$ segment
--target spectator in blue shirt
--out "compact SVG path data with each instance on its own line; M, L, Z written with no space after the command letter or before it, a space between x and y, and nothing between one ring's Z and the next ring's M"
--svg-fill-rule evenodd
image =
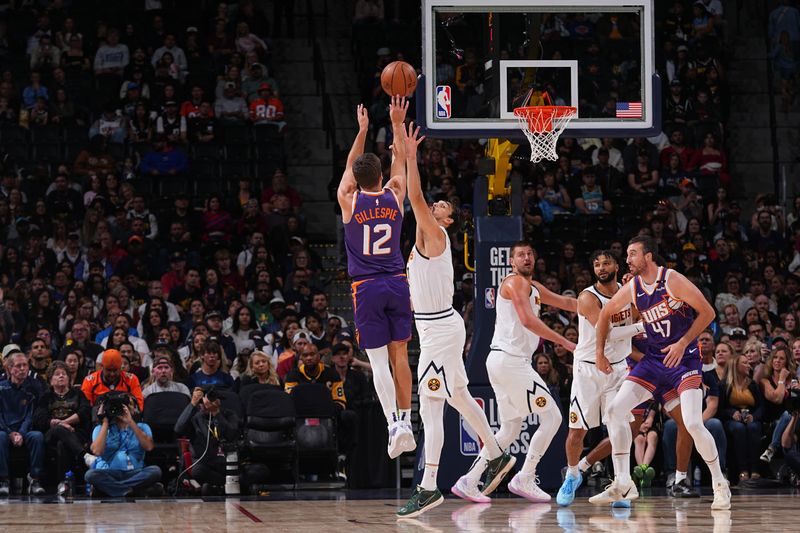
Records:
M41 432L32 430L33 413L43 389L41 380L29 376L29 364L26 355L17 349L7 354L7 366L8 378L0 382L0 497L9 496L9 444L17 447L26 446L29 454L30 470L28 477L30 495L44 495L44 490L39 481L44 465L44 437Z
M23 107L26 109L32 109L35 105L39 97L43 97L47 100L49 96L47 88L41 83L41 74L34 70L30 75L30 84L24 88L22 94Z
M187 170L187 159L186 154L182 149L173 147L162 135L157 137L153 145L154 150L145 154L140 165L140 174L147 176L153 176L158 177L179 175Z
M147 424L134 422L131 413L133 403L129 394L113 391L103 396L104 400L97 412L102 422L93 429L91 453L98 457L85 476L86 481L107 495L113 497L123 497L134 491L150 496L158 496L163 494L163 486L159 481L162 473L158 466L144 466L145 452L152 450L154 446L151 429ZM111 399L124 402L122 414L113 420L103 414Z
M201 358L201 365L200 369L190 375L186 384L190 390L194 390L195 388L213 385L220 387L232 388L234 384L233 378L226 372L221 369L222 353L222 349L219 343L214 340L208 340L203 347Z

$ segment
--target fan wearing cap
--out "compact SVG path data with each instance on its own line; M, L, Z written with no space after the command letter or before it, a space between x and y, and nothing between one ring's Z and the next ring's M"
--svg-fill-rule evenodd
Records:
M162 392L178 392L191 398L190 390L182 383L174 382L174 368L172 358L165 355L160 355L156 357L152 367L151 377L146 384L142 392L144 400L151 394ZM169 345L156 345L154 350L163 348L165 346L169 349Z
M240 123L246 121L249 115L249 112L246 101L241 95L235 82L229 81L223 83L222 94L216 99L214 108L216 117L225 122L233 122Z
M163 111L158 117L156 121L156 135L164 135L166 139L172 143L184 144L187 139L187 119L179 114L177 101L172 100L167 100L164 104Z
M276 371L280 379L285 382L287 375L298 366L300 357L299 357L306 345L312 343L310 333L304 330L298 330L293 336L291 340L291 349L284 350L279 356ZM299 327L299 322L296 327Z
M262 83L268 83L272 89L272 93L275 97L279 97L279 87L275 79L269 76L265 66L258 62L254 62L250 66L248 71L249 75L242 83L242 91L247 101L251 102L259 98L258 92L259 88Z
M120 391L125 392L133 396L138 404L139 410L143 409L143 396L139 380L135 375L121 371L122 361L121 353L115 349L104 350L101 360L101 369L90 374L84 379L81 389L89 402L93 407L99 397L111 391Z
M283 120L284 118L284 106L281 100L273 95L271 84L264 82L259 85L258 90L258 98L254 99L249 105L250 119L254 125L269 124L277 125L280 131L284 128L286 124Z

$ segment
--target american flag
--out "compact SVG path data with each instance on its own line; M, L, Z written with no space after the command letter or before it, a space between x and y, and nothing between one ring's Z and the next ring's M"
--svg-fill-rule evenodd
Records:
M617 102L616 107L616 118L642 118L642 102Z

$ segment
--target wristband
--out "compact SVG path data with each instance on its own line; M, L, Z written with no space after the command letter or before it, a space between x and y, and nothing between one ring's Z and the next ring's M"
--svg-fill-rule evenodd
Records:
M784 384L786 382L784 381L778 381L777 384L780 385Z

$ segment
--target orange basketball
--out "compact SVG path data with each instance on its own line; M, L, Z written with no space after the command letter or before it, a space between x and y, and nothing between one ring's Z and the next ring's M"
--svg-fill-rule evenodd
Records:
M409 96L414 92L417 82L417 74L414 68L410 64L403 61L395 61L386 65L381 74L381 85L384 91L390 96L400 95L401 96Z

